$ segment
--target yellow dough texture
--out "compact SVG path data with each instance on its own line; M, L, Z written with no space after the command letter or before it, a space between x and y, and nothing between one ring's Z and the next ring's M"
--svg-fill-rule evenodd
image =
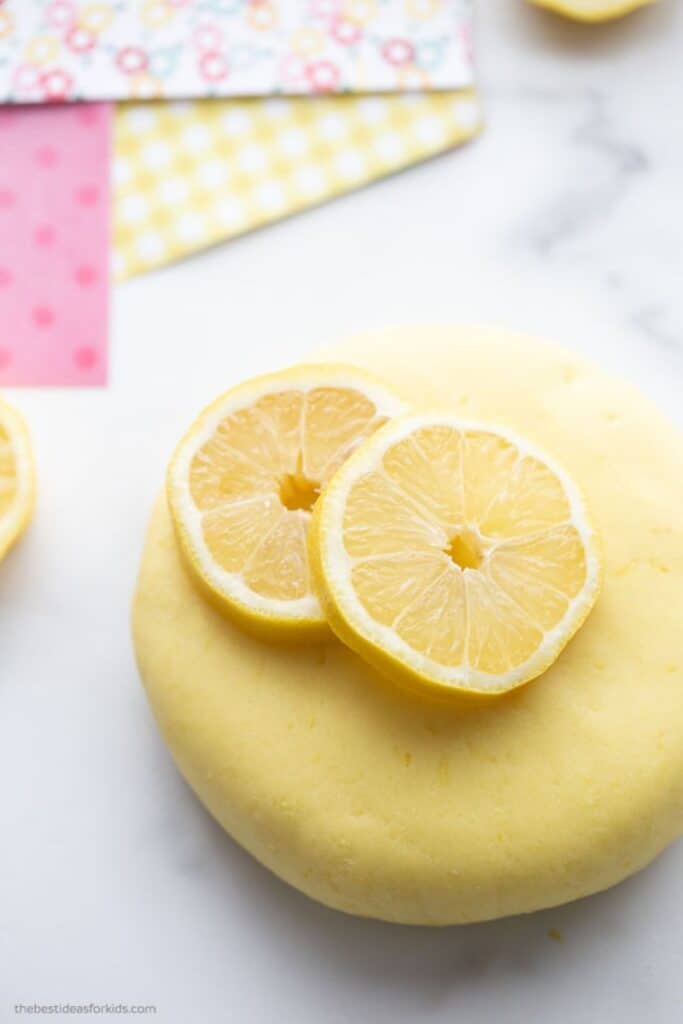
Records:
M381 677L335 639L298 648L266 645L230 624L197 592L181 563L166 506L159 502L148 535L134 606L134 637L139 666L158 724L182 773L208 809L235 839L283 879L322 903L353 914L412 924L444 925L477 921L557 905L606 888L643 867L683 830L683 437L630 385L610 377L567 351L498 330L414 328L366 333L317 356L366 368L418 410L435 406L471 418L501 424L539 444L565 467L585 494L604 547L604 588L589 618L550 669L526 687L481 706L466 707L409 693Z
M576 21L592 23L603 22L622 17L641 7L654 3L657 0L530 0L535 6L542 7L565 16Z

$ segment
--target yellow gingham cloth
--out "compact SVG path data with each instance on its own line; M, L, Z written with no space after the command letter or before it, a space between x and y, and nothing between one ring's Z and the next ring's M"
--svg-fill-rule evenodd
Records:
M481 113L473 90L362 97L355 96L282 99L209 100L119 105L115 118L113 273L119 280L164 264L350 190L470 139L481 129Z

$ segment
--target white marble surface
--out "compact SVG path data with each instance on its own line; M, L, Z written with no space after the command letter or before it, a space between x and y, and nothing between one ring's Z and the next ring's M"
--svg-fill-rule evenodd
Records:
M489 130L478 143L365 191L116 291L112 386L106 393L24 392L14 396L33 424L40 466L41 502L31 534L0 570L0 1021L12 1020L15 1001L156 1003L162 1024L401 1022L675 1023L682 1015L683 846L672 848L644 873L606 894L543 914L462 929L408 929L349 919L314 905L270 876L222 834L177 776L155 729L136 676L128 634L128 609L146 518L172 443L202 402L239 377L299 358L320 340L369 325L429 321L495 322L557 338L637 381L683 425L682 185L683 5L672 0L614 26L590 29L567 25L516 0L482 0L478 47Z

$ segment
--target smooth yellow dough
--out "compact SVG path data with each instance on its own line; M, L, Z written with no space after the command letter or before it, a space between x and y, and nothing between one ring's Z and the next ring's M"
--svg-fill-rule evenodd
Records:
M180 769L205 805L238 842L281 877L320 902L355 914L417 925L474 922L559 904L610 886L643 866L683 829L683 438L641 394L565 351L497 330L415 329L365 333L323 354L373 371L415 406L434 405L507 426L537 442L567 467L585 492L604 543L605 584L595 610L552 668L535 682L486 706L464 711L405 693L379 677L336 640L299 649L268 646L231 626L196 592L180 563L164 502L158 504L148 536L134 607L134 637L140 669L158 723Z
M656 0L530 0L534 5L545 8L580 22L597 23L621 17L639 8L656 2Z

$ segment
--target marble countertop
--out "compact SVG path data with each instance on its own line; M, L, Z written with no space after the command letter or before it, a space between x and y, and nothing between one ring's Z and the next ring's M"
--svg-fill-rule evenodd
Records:
M682 1015L683 846L674 846L646 871L605 894L538 915L458 929L409 929L351 919L317 906L276 880L222 834L177 775L152 722L135 670L128 631L129 604L147 516L170 449L186 422L221 385L300 357L323 340L369 326L434 321L496 323L558 339L635 381L683 426L682 185L683 5L667 0L614 26L590 28L571 25L515 0L481 0L478 33L481 87L489 126L480 141L373 187L115 290L111 388L102 392L22 392L13 396L32 421L39 456L41 496L34 528L0 573L0 919L0 1020L14 1020L13 1003L155 1004L162 1024L405 1022L604 1024L611 1021L673 1024Z

